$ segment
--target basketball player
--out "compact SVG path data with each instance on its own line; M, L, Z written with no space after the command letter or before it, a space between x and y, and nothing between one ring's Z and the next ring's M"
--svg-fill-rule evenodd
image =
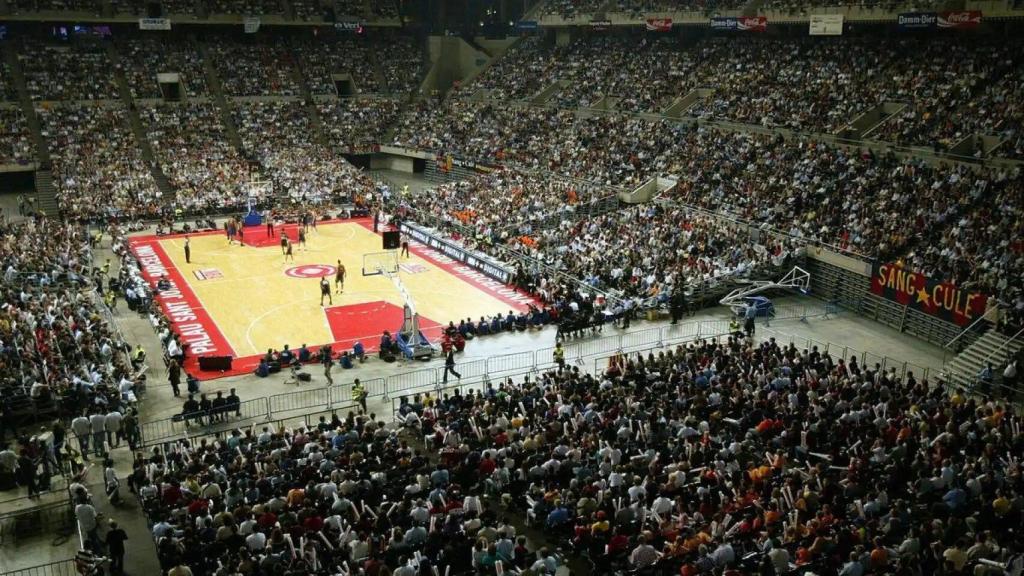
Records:
M185 240L184 249L184 254L186 259L186 263L190 263L191 250L190 247L190 239L186 236Z
M299 229L298 234L298 240L299 246L305 249L308 249L306 245L306 236L305 225Z
M346 270L340 259L337 262L336 273L335 278L335 282L337 293L342 294L343 290Z
M408 238L403 235L401 242L401 250L400 255L406 258L410 258L409 249L409 243Z
M322 276L320 281L321 295L321 300L320 304L323 308L323 300L326 295L330 304L333 305L332 295L331 297L330 283L326 277L327 276Z
M285 230L282 230L281 235L280 243L282 251L282 254L286 254L286 252L289 246L289 241L287 233Z
M266 215L266 230L268 238L274 236L274 231L273 216L272 212L268 211Z
M233 219L229 219L225 224L226 231L229 245L233 244L234 239L236 232L235 222Z
M237 234L240 246L244 246L243 226L240 222L237 228Z
M292 244L285 236L282 241L285 245L285 261L291 260L294 262L293 248Z

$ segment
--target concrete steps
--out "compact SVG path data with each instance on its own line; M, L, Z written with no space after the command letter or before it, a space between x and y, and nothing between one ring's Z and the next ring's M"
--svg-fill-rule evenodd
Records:
M551 83L530 99L530 102L535 105L544 105L556 95L571 84L568 80L559 79Z
M215 103L219 111L228 138L232 145L244 155L245 151L232 116L232 109L231 104L224 94L223 88L209 52L204 43L198 43L198 48L202 59L203 67L209 89Z
M1020 338L1013 340L994 329L990 329L964 349L952 360L945 366L945 371L950 384L971 388L975 385L979 373L985 366L986 362L991 363L997 380L1006 362L1024 348L1024 341Z
M391 92L391 88L388 84L382 61L379 54L375 51L370 51L370 57L374 78L378 87L377 92L386 94Z
M330 143L323 121L306 79L297 66L291 67L291 74L293 79L299 88L310 124L313 130L313 140L318 144L325 147L329 147Z
M49 216L58 216L59 208L57 201L57 191L53 181L51 158L48 143L42 132L42 128L29 94L20 62L11 44L0 44L0 51L9 68L18 96L18 101L31 135L36 144L38 168L35 172L35 197L37 209Z
M165 202L170 203L176 199L176 193L166 176L161 169L151 145L146 128L143 124L132 97L130 87L119 63L119 56L113 44L107 44L108 56L114 64L114 76L122 102L124 103L130 127L144 159L148 165L151 174Z
M10 70L12 79L18 95L18 101L37 149L37 162L42 166L46 167L50 166L50 154L47 140L42 135L41 126L30 97L24 75L12 43L0 44L0 51Z
M45 215L54 216L58 215L59 209L56 197L57 191L53 181L53 173L48 169L38 169L35 173L35 187L37 198L37 206Z

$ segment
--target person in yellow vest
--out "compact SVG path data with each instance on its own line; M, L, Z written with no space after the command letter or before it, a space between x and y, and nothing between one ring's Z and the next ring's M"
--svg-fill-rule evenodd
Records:
M144 364L146 357L146 353L141 345L137 345L136 349L135 349L133 354L132 361L133 366L137 368L142 366Z
M362 408L364 412L367 411L367 405L366 403L367 393L358 378L354 380L352 387L352 397Z
M561 343L556 343L556 346L553 352L553 360L560 368L564 368L565 364L564 355L564 350L562 347Z
M112 311L116 309L116 295L113 290L107 290L104 297L105 302L107 306Z

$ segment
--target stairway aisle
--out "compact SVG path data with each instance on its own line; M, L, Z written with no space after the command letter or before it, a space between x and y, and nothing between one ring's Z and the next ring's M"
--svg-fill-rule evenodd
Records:
M40 120L34 108L20 63L17 57L14 45L10 43L2 43L0 47L4 59L7 64L18 95L18 102L36 146L38 168L35 174L35 187L37 207L48 215L55 215L59 212L56 196L57 191L53 183L51 158L48 141L43 134Z
M224 93L221 81L205 44L200 42L198 46L208 86L220 114L220 118L225 128L226 133L230 142L241 153L245 156L245 151L232 115L232 105Z
M108 56L113 64L115 82L118 87L120 99L124 103L132 132L145 160L149 167L152 176L165 201L173 202L175 198L175 191L160 167L148 137L148 132L143 124L138 110L134 102L129 84L121 66L119 56L113 44L107 44Z
M297 66L292 66L290 70L293 79L299 87L302 98L310 124L313 130L313 141L322 146L329 147L331 143L327 137L325 127L321 116L306 79Z
M978 375L985 366L986 362L992 364L996 383L1001 379L1002 369L1008 360L1018 353L1024 346L1024 342L1021 338L1013 339L1001 333L994 328L990 328L979 338L963 350L951 361L946 365L945 370L950 384L969 388L973 388L978 379Z

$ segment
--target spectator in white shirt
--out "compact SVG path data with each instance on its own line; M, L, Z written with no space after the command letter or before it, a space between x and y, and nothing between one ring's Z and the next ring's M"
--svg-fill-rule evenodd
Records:
M122 423L123 415L117 411L110 411L105 417L104 426L106 431L107 441L111 447L119 447L122 436Z

